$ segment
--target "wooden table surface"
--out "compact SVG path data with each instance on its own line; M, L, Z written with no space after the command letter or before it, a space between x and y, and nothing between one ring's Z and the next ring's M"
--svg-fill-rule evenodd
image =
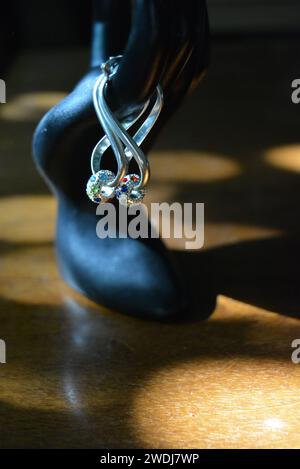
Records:
M169 247L175 250L197 283L197 269L208 268L217 298L217 305L209 320L168 324L159 324L123 316L95 305L67 287L58 275L53 250L55 202L36 173L30 160L30 139L35 123L46 108L58 100L81 69L82 63L74 52L53 53L46 58L30 54L19 57L11 71L12 94L8 103L1 108L0 149L3 168L0 177L0 337L7 343L7 363L0 366L0 448L41 447L248 448L295 448L300 446L299 422L300 418L300 366L291 362L291 342L300 336L300 320L289 316L299 316L299 238L298 234L300 189L299 179L300 159L299 111L289 101L289 78L292 74L296 47L287 42L258 42L215 44L214 64L210 74L197 94L190 98L165 131L151 157L153 181L148 201L157 200L205 201L206 206L205 248L198 253L185 253L181 242L169 240ZM56 72L36 76L34 65L57 63ZM200 315L202 306L199 298L194 311ZM270 77L275 70L281 71L272 82ZM23 78L20 85L15 77L18 71ZM63 72L58 64L68 60ZM74 67L74 55L80 64Z

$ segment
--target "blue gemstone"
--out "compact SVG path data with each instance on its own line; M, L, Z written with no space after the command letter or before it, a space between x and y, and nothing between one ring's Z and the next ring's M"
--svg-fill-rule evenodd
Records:
M96 177L95 176L91 176L90 181L94 182L95 180L96 182Z
M128 190L128 189L124 184L121 188L122 193L123 192L127 192Z

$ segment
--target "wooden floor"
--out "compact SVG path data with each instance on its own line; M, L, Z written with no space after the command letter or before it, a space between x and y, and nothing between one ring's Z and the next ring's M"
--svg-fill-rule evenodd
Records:
M53 253L55 202L36 173L30 158L31 134L40 116L70 88L83 70L86 53L67 51L50 53L45 57L30 53L22 55L13 64L8 80L8 104L1 105L0 144L1 163L0 184L0 337L7 343L7 363L0 366L0 448L41 447L247 448L296 448L300 446L299 424L300 418L300 367L291 362L291 341L300 337L300 244L299 227L300 177L300 108L290 102L290 84L297 68L299 41L241 40L214 44L211 71L196 95L189 99L164 132L151 156L153 180L148 201L157 200L205 202L205 247L198 252L184 253L182 241L169 240L169 247L174 250L197 284L197 272L206 268L218 305L209 320L168 324L146 322L117 314L96 305L70 290L58 276ZM203 311L200 293L195 306L195 317ZM202 292L198 279L197 292Z

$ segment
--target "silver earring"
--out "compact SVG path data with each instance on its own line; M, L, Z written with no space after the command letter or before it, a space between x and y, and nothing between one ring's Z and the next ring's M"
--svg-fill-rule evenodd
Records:
M87 184L87 194L94 203L104 203L116 196L120 203L128 206L136 203L140 203L145 193L145 187L149 179L150 173L148 160L140 147L154 125L161 111L163 104L163 94L160 86L157 86L155 93L155 101L150 110L150 99L146 102L136 111L120 122L109 108L105 98L105 93L108 82L117 71L121 56L111 58L101 66L102 72L94 85L93 94L93 100L96 113L105 134L95 147L91 156L91 163L92 175ZM101 169L101 161L105 151L111 146L117 162L117 175L109 170ZM127 132L146 112L148 115L132 138ZM128 174L128 167L132 157L136 161L140 174Z

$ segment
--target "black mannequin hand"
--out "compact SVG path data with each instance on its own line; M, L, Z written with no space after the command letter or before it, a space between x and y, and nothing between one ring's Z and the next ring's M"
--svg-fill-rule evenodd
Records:
M156 134L190 89L197 85L207 65L208 53L208 26L205 2L201 0L135 0L131 23L131 2L127 0L95 0L91 68L87 74L64 100L48 112L39 124L34 137L34 156L38 167L58 198L57 249L60 268L67 281L92 299L113 309L142 317L169 318L182 314L188 305L178 277L160 240L154 239L98 239L95 230L98 219L95 213L95 207L87 198L85 191L86 182L90 175L90 156L93 148L102 135L93 107L92 92L93 85L100 72L100 65L111 56L122 54L123 58L107 92L112 108L121 113L142 102L152 94L157 84L161 82L165 97L165 105L157 126L145 145L148 150Z

